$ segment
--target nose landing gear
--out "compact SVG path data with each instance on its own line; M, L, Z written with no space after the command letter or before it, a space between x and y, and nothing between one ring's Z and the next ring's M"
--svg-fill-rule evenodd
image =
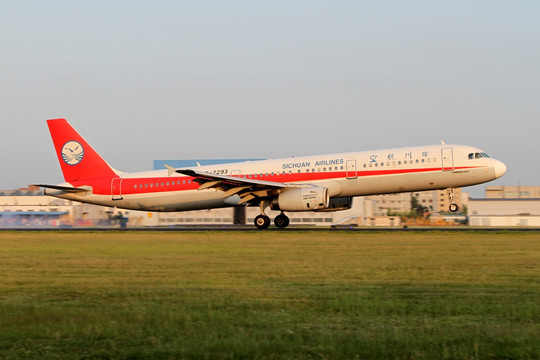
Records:
M450 188L448 194L449 199L450 203L449 207L449 211L454 212L458 211L459 210L459 206L455 203L454 199L455 197L453 188Z

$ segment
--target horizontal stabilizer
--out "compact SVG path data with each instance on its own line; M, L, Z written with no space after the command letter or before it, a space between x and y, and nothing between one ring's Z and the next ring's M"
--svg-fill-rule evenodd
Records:
M92 188L88 186L80 187L74 188L76 187L72 187L57 185L36 184L34 186L42 187L42 188L62 191L66 193L82 193L91 192Z

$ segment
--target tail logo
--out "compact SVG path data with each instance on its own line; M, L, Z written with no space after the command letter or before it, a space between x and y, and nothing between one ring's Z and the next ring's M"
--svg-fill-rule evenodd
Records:
M62 159L69 165L76 165L83 159L84 155L84 148L79 142L75 141L67 141L62 148Z

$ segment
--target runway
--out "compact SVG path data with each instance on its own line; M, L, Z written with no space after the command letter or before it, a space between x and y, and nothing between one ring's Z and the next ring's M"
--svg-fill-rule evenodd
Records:
M193 225L189 226L151 227L129 227L125 228L115 227L57 227L53 228L25 227L1 228L0 232L11 231L51 231L68 232L72 231L77 232L91 231L102 232L193 232L216 231L220 231L227 232L231 231L244 232L255 232L259 233L268 232L322 232L326 231L335 232L356 232L360 233L383 232L465 232L469 233L474 232L510 232L515 233L524 232L531 233L540 232L540 227L426 227L361 227L343 226L321 227L323 226L300 227L290 226L286 229L282 229L271 227L264 230L259 230L253 226L249 225L218 225L214 226L206 225Z

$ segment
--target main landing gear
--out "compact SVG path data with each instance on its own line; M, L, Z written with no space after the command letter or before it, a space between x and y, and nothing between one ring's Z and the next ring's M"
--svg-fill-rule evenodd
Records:
M451 212L455 212L459 210L459 206L455 203L454 199L455 197L453 188L450 188L448 192L449 201L450 201L449 209Z
M275 226L279 228L284 228L288 226L290 221L288 217L282 212L281 214L275 217L274 222Z
M254 222L255 226L259 229L264 229L268 228L271 222L269 217L267 215L263 214L262 214L255 217Z
M270 217L264 214L262 214L255 217L254 222L255 226L259 229L264 229L268 228L271 222ZM284 228L288 226L290 222L289 217L282 213L274 218L274 223L276 227L280 228Z
M261 214L255 217L254 222L255 226L259 229L264 229L268 228L271 222L270 217L266 215L264 211L268 204L264 201L260 203ZM275 217L274 222L275 226L279 228L284 228L288 226L290 221L288 217L282 212L282 213Z

